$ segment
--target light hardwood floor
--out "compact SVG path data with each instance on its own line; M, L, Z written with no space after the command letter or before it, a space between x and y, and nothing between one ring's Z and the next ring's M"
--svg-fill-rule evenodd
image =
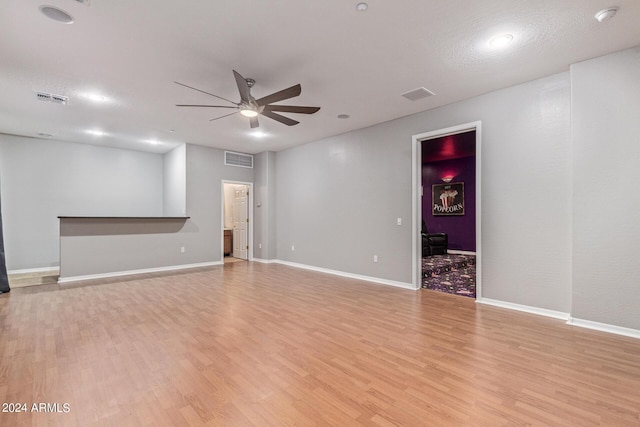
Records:
M54 270L55 271L48 271L31 273L9 274L8 279L12 289L30 286L56 284L59 276L58 271Z
M17 289L0 297L0 402L11 403L47 403L68 404L69 413L0 413L0 425L126 426L130 425L327 426L501 426L505 425L640 426L640 341L569 326L562 321L476 304L472 299L428 291L410 291L278 265L246 262L180 273L105 280L69 286L48 285Z

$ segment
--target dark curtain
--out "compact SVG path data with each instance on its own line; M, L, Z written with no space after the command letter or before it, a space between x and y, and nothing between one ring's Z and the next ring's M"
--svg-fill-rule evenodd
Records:
M10 290L7 272L6 267L5 255L3 234L2 223L2 216L1 201L0 204L0 293L10 292Z

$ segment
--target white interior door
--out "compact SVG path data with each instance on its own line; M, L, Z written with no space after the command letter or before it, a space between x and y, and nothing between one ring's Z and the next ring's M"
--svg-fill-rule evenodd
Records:
M248 191L249 187L245 185L236 185L233 204L233 255L235 258L248 259L248 223L249 219L248 200Z

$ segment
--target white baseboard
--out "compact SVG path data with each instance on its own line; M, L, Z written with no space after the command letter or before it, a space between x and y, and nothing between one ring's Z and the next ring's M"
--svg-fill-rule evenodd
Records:
M595 330L630 337L640 339L640 330L633 329L619 326L601 323L582 319L578 319L569 317L567 324L574 326Z
M391 286L412 290L416 290L412 284L408 283L395 281L368 276L361 275L334 270L286 261L280 260L272 260L268 262L276 263L292 267L305 269L339 276L349 278L371 282Z
M472 251L456 250L448 249L447 252L449 254L471 255L475 256L476 254L476 252Z
M560 312L536 307L518 304L497 300L490 299L486 298L477 298L475 303L479 303L508 309L554 318L563 320L567 321L570 317L569 313Z
M9 270L7 273L8 275L21 274L46 273L50 272L53 273L59 272L59 267L55 266L53 267L31 268L31 269Z
M274 263L277 261L275 260L269 259L269 260L258 258L252 258L251 261L253 261L261 263L268 264Z
M178 265L145 269L96 274L80 276L64 277L60 277L57 284L61 284L79 281L99 279L133 275L142 274L164 272L196 268L222 265L224 261L216 261L211 262L192 264Z

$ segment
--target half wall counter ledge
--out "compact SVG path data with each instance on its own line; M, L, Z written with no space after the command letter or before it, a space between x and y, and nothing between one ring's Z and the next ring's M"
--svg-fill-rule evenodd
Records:
M186 267L185 244L188 234L197 231L197 227L189 221L189 216L58 216L60 223L60 270L59 283L177 269Z

